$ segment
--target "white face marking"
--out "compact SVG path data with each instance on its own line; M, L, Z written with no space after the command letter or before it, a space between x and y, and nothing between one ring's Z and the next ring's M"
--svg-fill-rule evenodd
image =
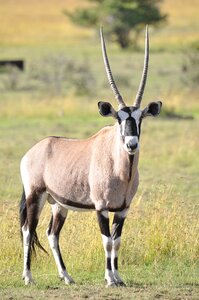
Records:
M126 123L126 119L128 119L130 115L128 115L130 114L124 111L120 110L118 113L119 118L121 119L122 135L124 135Z
M138 142L138 137L136 136L125 136L125 144L129 143L129 142L133 144L139 143Z
M136 136L125 136L124 149L130 154L135 154L139 148L139 144L138 137ZM130 145L128 144L135 145L137 144L138 145L136 149L132 150L130 148L129 149L127 145Z
M135 153L139 148L139 143L137 133L139 136L139 128L140 118L142 114L142 112L140 109L136 109L136 110L131 112L131 113L121 110L118 113L118 115L121 121L121 135L123 136L124 140L124 149L130 154L135 154ZM135 122L137 128L137 132L135 136L125 136L125 135L128 131L128 129L126 133L127 119L129 118L133 118ZM134 149L132 148L137 145L138 146ZM132 134L131 131L128 133ZM128 125L129 127L129 124Z
M129 113L128 113L124 111L120 110L118 113L118 115L122 121L127 119L129 117Z
M126 122L126 120L123 120L121 123L122 131L121 129L121 133L124 137L125 132Z
M125 133L126 121L129 117L132 117L135 121L137 127L137 131L139 135L139 123L142 112L140 109L138 109L132 112L131 113L131 114L122 110L121 109L118 113L118 115L121 120L121 133L124 137Z

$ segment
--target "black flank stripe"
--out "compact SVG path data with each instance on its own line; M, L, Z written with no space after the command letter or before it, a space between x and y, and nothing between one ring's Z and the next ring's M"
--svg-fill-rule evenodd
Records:
M77 208L84 209L95 209L95 205L93 204L83 204L78 202L74 202L61 196L60 196L56 193L51 190L52 189L47 188L47 192L55 199L59 201L61 203L65 205L66 205Z

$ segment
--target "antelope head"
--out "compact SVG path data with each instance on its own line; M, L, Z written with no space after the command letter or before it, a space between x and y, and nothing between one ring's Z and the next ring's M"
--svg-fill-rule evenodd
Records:
M161 111L162 101L150 102L143 110L140 108L141 102L143 95L147 77L149 57L149 43L148 26L146 26L145 52L145 53L144 64L143 71L138 91L136 96L134 102L133 106L127 106L118 90L113 77L109 63L104 39L103 34L102 28L100 28L100 33L102 49L104 63L109 83L113 92L118 103L119 107L118 111L115 110L109 102L98 102L98 106L100 114L106 117L111 116L117 120L119 124L120 128L120 133L125 151L130 155L134 155L139 148L139 141L141 125L143 118L150 116L156 117Z

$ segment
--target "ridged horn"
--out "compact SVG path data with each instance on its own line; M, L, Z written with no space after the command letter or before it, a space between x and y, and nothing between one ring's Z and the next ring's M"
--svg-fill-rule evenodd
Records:
M146 82L147 78L148 67L149 57L149 41L148 28L148 24L146 27L145 48L145 53L144 64L143 71L139 87L135 100L133 106L138 107L140 107L141 102L144 92Z
M120 110L121 108L126 106L121 95L120 94L118 90L114 80L113 77L110 66L108 59L105 42L103 34L103 30L101 26L100 29L100 34L102 50L103 57L105 68L107 75L108 80L114 95L119 105Z

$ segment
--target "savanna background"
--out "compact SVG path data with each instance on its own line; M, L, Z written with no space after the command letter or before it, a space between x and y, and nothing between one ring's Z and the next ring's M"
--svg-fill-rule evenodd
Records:
M55 264L48 245L45 233L50 217L50 209L48 204L44 207L38 228L38 233L41 243L49 251L49 257L38 249L37 256L33 258L32 269L37 286L25 287L21 277L23 264L22 259L22 249L19 232L18 205L22 190L19 169L20 160L24 153L38 140L49 135L84 138L90 136L103 126L112 123L112 119L102 118L97 112L97 101L106 100L117 106L107 81L102 58L99 37L93 29L83 29L72 24L63 13L64 8L72 11L77 7L90 4L80 0L6 1L0 0L0 59L22 59L26 62L24 72L10 67L0 72L0 299L50 298L73 299L199 299L199 209L198 205L199 145L199 104L198 100L199 58L199 21L198 16L199 4L198 0L164 0L161 5L161 10L168 15L167 23L156 29L150 27L150 63L148 79L142 106L156 98L163 101L163 111L158 119L146 119L142 128L140 165L140 186L132 205L124 227L119 266L121 275L127 284L127 288L104 289L104 255L95 214L70 212L60 238L61 247L68 271L78 284L70 287L59 281ZM107 42L107 48L113 73L124 99L128 104L132 103L137 90L142 71L144 47L144 31L139 38L139 50L130 49L123 51L114 43Z

